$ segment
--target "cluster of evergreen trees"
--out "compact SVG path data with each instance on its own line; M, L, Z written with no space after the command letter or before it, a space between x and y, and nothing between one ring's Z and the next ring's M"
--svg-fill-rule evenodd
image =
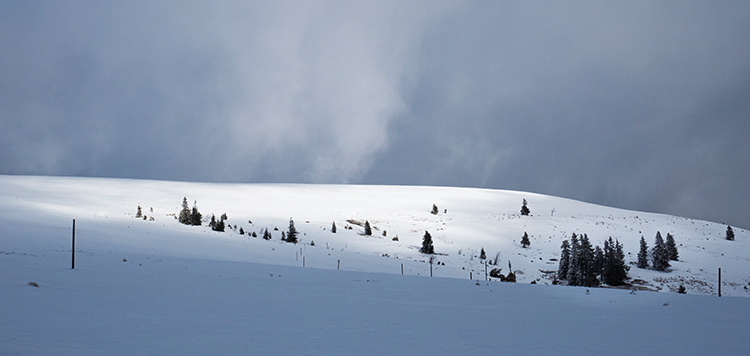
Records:
M219 221L217 221L214 214L212 214L211 219L209 225L212 229L214 231L220 232L224 232L225 230L225 221L227 217L225 212L224 214L222 214Z
M603 283L614 286L624 284L629 268L624 261L624 254L622 245L617 240L613 241L611 237L605 241L603 251L598 245L594 248L586 234L578 236L574 233L569 242L564 240L561 247L561 256L558 271L558 279L566 280L568 285L593 287Z
M195 201L192 210L189 208L187 200L185 196L183 199L182 206L178 219L179 222L186 225L191 225L198 226L202 225L202 214L198 210L197 205L197 201Z
M649 252L647 244L643 236L641 238L639 252L637 258L637 268L649 268L649 259L653 269L659 271L667 271L670 266L670 261L677 261L679 256L676 244L673 236L668 232L665 243L659 231L657 231L654 244L649 257Z

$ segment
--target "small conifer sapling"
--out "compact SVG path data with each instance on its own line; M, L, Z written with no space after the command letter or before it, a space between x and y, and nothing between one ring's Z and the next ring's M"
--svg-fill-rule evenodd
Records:
M528 208L526 199L523 199L521 210L521 215L526 216L528 216L530 213L530 209Z
M428 231L426 231L423 237L422 246L420 250L421 253L426 254L434 254L434 248L431 235Z
M733 241L735 240L735 235L731 226L727 226L726 233L726 240Z
M373 235L372 234L372 231L370 226L369 221L365 221L364 228L364 235L369 236Z
M521 243L524 248L526 248L530 245L530 241L527 233L525 231L524 234L521 240Z

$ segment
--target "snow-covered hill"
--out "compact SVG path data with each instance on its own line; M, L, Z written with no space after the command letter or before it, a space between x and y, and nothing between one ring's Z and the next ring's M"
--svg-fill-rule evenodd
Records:
M716 294L718 267L722 268L722 296L749 296L748 231L735 228L736 241L724 240L726 225L664 215L621 210L565 199L523 192L456 188L389 186L249 184L216 184L114 179L0 176L0 354L455 354L504 351L511 354L619 354L648 353L658 347L670 354L744 354L749 345L741 334L750 312L749 298L718 298L699 294ZM652 245L656 231L674 234L681 258L665 273L632 267L628 275L642 287L663 293L553 286L544 271L556 270L560 244L573 233L586 233L595 245L611 236L624 244L628 263L635 260L641 235ZM183 197L196 204L205 217L227 213L229 225L238 227L221 233L176 222ZM485 266L478 256L482 247L506 274L510 261L519 283L485 282ZM433 235L437 261L430 276L430 265L419 250L425 230ZM297 245L279 241L292 217L301 238ZM76 219L76 270L70 270L71 220ZM532 216L519 216L522 199L527 199ZM363 236L359 222L372 224L373 236ZM519 243L524 231L530 235L531 246L525 250ZM682 283L689 295L667 293ZM271 242L259 238L266 227L274 234ZM134 218L139 204L146 219ZM240 234L239 229L258 234L258 238ZM430 214L433 203L440 209L437 215ZM339 229L335 234L330 231L334 221Z
M725 240L726 225L678 217L610 208L571 200L524 192L458 188L397 186L251 184L222 184L110 179L11 176L0 176L0 194L5 233L29 237L2 243L4 252L43 253L45 248L68 249L72 219L77 221L78 248L88 253L148 251L164 255L296 266L310 267L400 274L404 264L404 275L430 275L429 258L419 252L423 235L428 230L433 237L437 255L432 274L440 277L485 279L485 267L478 257L481 250L507 274L509 261L520 283L551 283L551 276L540 271L557 270L561 241L574 233L587 234L594 245L601 245L609 236L624 244L627 262L635 262L641 236L653 247L655 232L674 234L680 256L668 273L632 267L628 275L653 290L674 291L680 283L686 285L688 293L717 294L718 268L722 268L722 295L749 296L750 232L735 227L736 241ZM207 226L195 227L179 224L176 219L184 196L192 207L195 200L205 219L227 213L229 226L238 226L223 233L211 231ZM287 229L291 217L300 233L300 243L296 245L281 243L281 232ZM239 228L260 235L268 227L274 238L270 241L239 234ZM366 220L373 226L373 236L364 236L361 226ZM528 200L531 216L520 216L522 199ZM524 249L519 242L525 231L530 236L531 246ZM145 221L134 218L139 204L147 217ZM433 204L438 207L438 215L430 214ZM335 234L330 231L334 221L339 229Z

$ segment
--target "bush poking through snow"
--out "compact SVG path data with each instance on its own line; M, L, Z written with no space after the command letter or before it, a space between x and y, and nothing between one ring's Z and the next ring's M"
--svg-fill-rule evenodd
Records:
M35 282L31 281L33 282L29 282L28 285L34 287L39 287L39 285Z
M431 212L431 214L436 215L438 214L438 207L434 204L433 204Z

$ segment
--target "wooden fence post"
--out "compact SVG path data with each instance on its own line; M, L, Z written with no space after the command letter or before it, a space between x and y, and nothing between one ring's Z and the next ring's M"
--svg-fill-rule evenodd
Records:
M73 219L72 232L72 251L71 268L74 269L75 267L75 219Z

